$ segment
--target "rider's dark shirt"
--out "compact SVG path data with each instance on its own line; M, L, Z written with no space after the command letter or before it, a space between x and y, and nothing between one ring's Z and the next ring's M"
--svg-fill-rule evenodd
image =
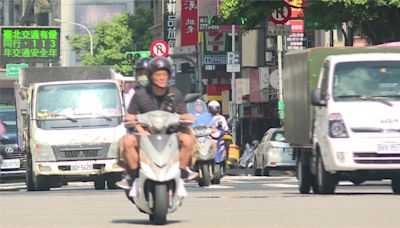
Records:
M157 110L161 110L171 112L176 112L180 114L187 113L185 104L183 101L183 96L181 92L177 89L173 87L169 87L166 92L163 96L155 96L152 91L151 86L147 86L142 89L138 90L134 95L131 101L128 109L128 113L135 114L144 113Z

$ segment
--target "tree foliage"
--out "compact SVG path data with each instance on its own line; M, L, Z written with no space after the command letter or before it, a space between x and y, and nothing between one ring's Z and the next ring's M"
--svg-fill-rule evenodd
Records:
M242 0L222 0L221 11L222 16L226 19L233 18L237 18L243 16L247 17L246 29L251 29L265 22L265 21L269 16L273 9L281 7L285 4L283 0L270 1Z
M307 0L308 4L304 6L306 19L312 22L316 22L322 26L328 27L335 24L346 23L350 29L348 35L350 45L353 31L358 31L373 44L383 43L393 41L400 40L400 0ZM243 16L247 17L249 22L245 28L251 29L264 22L269 16L272 10L285 4L283 0L223 0L222 5L222 14L224 18Z
M125 58L125 52L134 50L135 47L138 50L148 50L152 40L151 35L147 29L153 25L153 15L151 10L138 9L134 15L124 13L116 16L110 21L103 21L96 26L94 36L93 34L94 44L94 56L91 56L90 51L90 40L88 35L74 35L69 38L74 51L78 53L85 52L82 56L82 61L84 65L92 66L97 65L113 65L116 71L124 75L131 75L133 70L131 63Z
M341 23L346 23L350 29L349 39L350 38L352 30L360 31L363 36L372 44L377 44L400 40L400 0L376 0L372 1L368 0L344 0L340 1L334 0L327 0L321 1L311 0L305 14L310 20L317 21L323 25L329 25Z

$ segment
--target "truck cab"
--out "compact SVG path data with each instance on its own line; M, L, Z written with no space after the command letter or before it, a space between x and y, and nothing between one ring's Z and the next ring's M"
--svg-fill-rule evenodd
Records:
M113 79L113 72L106 68L99 73L99 69L84 67L64 68L49 69L24 69L22 76L27 80L21 80L16 89L21 95L17 101L17 106L22 118L20 122L22 127L19 131L24 137L23 143L27 157L26 183L29 190L45 190L65 184L70 181L93 181L96 189L104 189L106 184L108 188L115 188L115 182L119 180L123 170L117 163L117 156L119 148L119 140L126 132L123 122L124 108L119 83ZM58 74L58 80L52 80L51 76ZM48 75L46 79L42 80L41 73ZM66 77L62 81L64 73Z
M344 174L350 175L350 180L355 178L355 182L371 179L391 178L396 180L399 178L400 162L400 54L380 54L357 54L330 56L325 61L322 68L317 88L314 92L312 99L315 109L314 135L313 140L316 157L322 160L324 170L319 170L326 174L322 180L326 180L326 185L333 185L334 180Z
M400 107L400 48L365 47L359 48L339 47L337 48L313 48L285 53L283 73L283 94L285 115L284 119L285 137L293 149L293 155L296 160L296 167L300 193L309 193L312 188L313 193L330 194L334 193L337 185L341 181L346 180L358 184L368 180L376 180L391 179L392 189L395 194L400 194L400 121L399 117Z

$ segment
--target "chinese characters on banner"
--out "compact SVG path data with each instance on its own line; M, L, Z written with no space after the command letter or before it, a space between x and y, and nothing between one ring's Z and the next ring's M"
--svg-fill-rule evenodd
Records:
M39 28L31 27L3 27L1 30L1 58L5 61L16 61L21 60L35 62L39 62L49 60L58 60L60 55L60 29L55 27L52 28L48 27Z
M286 23L287 25L291 25L291 33L287 38L287 49L290 50L296 50L303 49L305 48L306 38L304 35L304 11L301 7L303 6L303 2L305 2L305 0L284 0L288 3L293 6L296 6L291 8L292 13L290 18L293 18Z
M164 39L170 47L175 47L176 45L176 0L164 0Z
M181 46L195 45L197 43L198 35L198 28L197 17L198 13L197 4L197 0L181 0L181 33Z

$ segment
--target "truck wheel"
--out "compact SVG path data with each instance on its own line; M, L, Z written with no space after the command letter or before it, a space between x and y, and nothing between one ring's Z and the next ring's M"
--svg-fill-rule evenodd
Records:
M50 189L50 184L48 178L49 177L43 176L36 176L35 185L36 191L49 191Z
M400 194L400 176L395 176L397 177L393 177L391 180L391 184L392 188L394 194Z
M118 188L115 183L122 179L122 173L113 173L111 174L107 177L107 188L110 189L116 189Z
M25 177L25 181L27 188L28 191L35 191L35 185L33 176L32 163L31 157L28 153L26 163L27 165Z
M310 171L310 166L308 165L306 165L305 158L306 160L306 156L302 155L299 155L298 159L297 157L297 163L296 167L297 171L297 177L299 185L299 192L302 194L307 194L310 192L310 188L312 184L312 175Z
M331 174L325 170L322 157L321 157L320 153L318 153L317 162L317 182L318 192L321 194L333 194L335 191L337 181L336 176L337 175Z
M102 177L98 177L96 178L95 178L94 182L94 186L96 190L104 190L105 188L105 179Z

